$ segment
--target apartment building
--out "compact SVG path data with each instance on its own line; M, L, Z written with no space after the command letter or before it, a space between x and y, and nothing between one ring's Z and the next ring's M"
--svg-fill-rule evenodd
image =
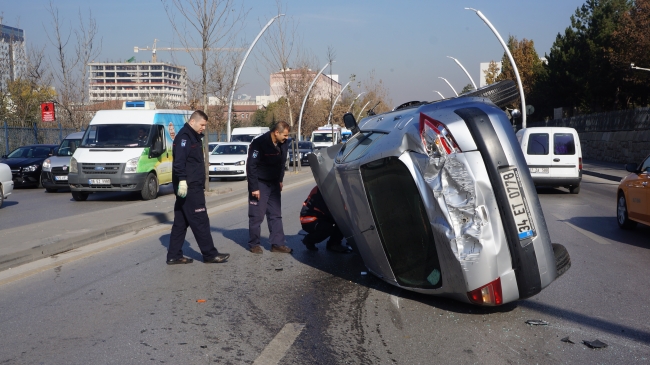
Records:
M151 100L160 103L168 102L172 106L183 105L188 103L187 86L187 71L185 67L173 65L163 62L90 62L89 67L89 99L91 103L101 102L113 100Z
M270 75L270 96L257 97L259 104L266 105L270 102L275 102L281 97L285 95L285 88L287 81L290 88L305 88L309 86L318 72L309 69L287 69ZM341 92L341 85L338 81L338 75L328 75L320 74L311 91L310 95L317 100L326 99L330 99L330 96L335 97Z
M25 48L25 43L24 30L0 24L0 86L1 90L6 90L8 81L12 81L26 74L27 70L27 62Z

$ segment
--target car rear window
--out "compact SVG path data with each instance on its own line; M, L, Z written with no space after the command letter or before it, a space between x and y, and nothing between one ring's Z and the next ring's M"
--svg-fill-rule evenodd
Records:
M575 145L574 138L573 134L569 133L554 133L554 155L575 155L576 151L575 150Z
M549 133L531 133L528 140L527 155L549 155Z
M369 204L376 225L376 229L395 277L399 284L404 286L424 288L439 288L442 284L442 279L439 262L431 225L418 189L408 168L396 157L389 157L366 164L361 167L361 173Z

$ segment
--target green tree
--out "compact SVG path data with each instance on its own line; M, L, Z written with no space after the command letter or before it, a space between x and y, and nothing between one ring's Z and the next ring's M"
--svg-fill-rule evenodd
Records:
M470 83L469 83L463 87L460 94L463 94L467 92L473 91L474 89L473 85Z
M488 65L488 69L483 71L485 76L486 84L489 85L495 83L497 80L497 78L501 71L501 69L496 62L492 60Z
M534 47L534 41L523 38L520 42L513 36L509 36L507 45L515 61L521 80L525 95L528 95L532 90L535 84L538 74L542 68L542 64L538 55ZM502 67L501 72L496 78L497 81L509 79L510 80L516 81L514 70L505 52L502 61Z

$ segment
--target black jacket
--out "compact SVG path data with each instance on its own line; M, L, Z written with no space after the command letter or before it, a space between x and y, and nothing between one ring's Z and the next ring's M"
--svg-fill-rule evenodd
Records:
M334 220L328 208L318 187L316 186L311 191L309 195L303 204L300 214L301 223L310 223L318 220L322 220L334 223Z
M186 123L176 135L173 144L173 160L172 179L175 192L178 186L179 181L186 180L188 187L205 188L205 175L204 158L202 142L202 136L195 131Z
M248 191L251 192L259 190L259 181L278 183L283 181L285 164L288 152L289 144L285 142L276 146L273 144L271 135L272 130L252 140L249 149L247 163Z

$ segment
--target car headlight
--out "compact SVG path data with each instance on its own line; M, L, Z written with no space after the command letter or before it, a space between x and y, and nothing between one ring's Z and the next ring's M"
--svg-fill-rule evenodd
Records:
M32 165L24 167L22 169L23 172L32 172L37 170L39 166L40 165Z
M239 161L235 163L236 166L240 166L245 165L245 161L243 160L241 161Z
M299 159L303 157L302 153L299 153Z
M137 171L137 167L139 160L140 156L139 156L137 157L136 157L126 161L125 170L124 172L127 173L134 173Z
M50 171L51 169L51 161L50 159L46 159L43 163L42 168L43 166L43 171Z
M78 169L77 160L73 157L72 157L70 162L70 166L69 171L71 173L78 173Z

